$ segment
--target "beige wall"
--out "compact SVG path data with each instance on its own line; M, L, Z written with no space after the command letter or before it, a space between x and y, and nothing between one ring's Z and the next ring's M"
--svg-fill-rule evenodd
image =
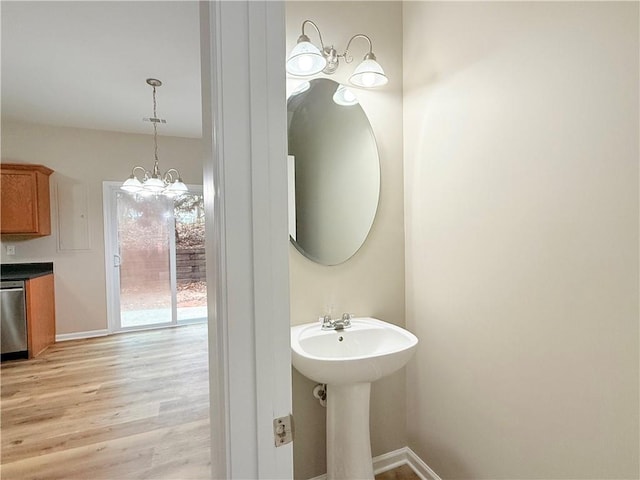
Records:
M639 372L638 290L639 30L638 2L496 3L405 2L403 6L404 30L404 113L407 324L421 340L416 357L408 369L408 445L443 478L503 479L638 478Z
M133 165L140 164L151 169L153 162L153 139L151 135L139 135L80 129L2 122L2 162L45 164L56 172L51 176L52 218L52 235L36 239L17 239L2 238L0 258L3 263L36 262L53 262L55 273L56 305L56 334L63 334L107 329L102 193L102 181L123 181L128 176ZM90 249L79 251L60 251L58 247L59 233L57 223L56 190L75 185L86 185L89 222ZM202 184L201 140L162 136L158 139L160 168L179 167L185 183ZM16 256L7 256L5 249L6 244L16 245Z
M378 145L381 167L381 193L378 213L369 237L358 253L344 264L328 267L315 264L305 258L291 245L290 251L291 315L293 325L312 322L325 313L332 313L334 317L348 311L359 316L372 316L404 326L404 274L402 148L402 33L401 3L386 2L286 2L287 54L295 44L303 20L310 19L317 23L327 44L334 43L337 49L343 49L351 35L364 32L372 38L373 50L389 77L388 85L378 90L359 92L361 104L370 120ZM324 409L311 397L314 383L293 371L294 413L296 420L296 440L294 444L295 477L301 480L326 473ZM406 445L405 418L404 371L373 384L371 409L371 428L373 455L379 455ZM367 51L367 43L359 39L352 44L353 64L341 66L332 79L346 84L348 76ZM317 35L311 26L306 33L317 43Z

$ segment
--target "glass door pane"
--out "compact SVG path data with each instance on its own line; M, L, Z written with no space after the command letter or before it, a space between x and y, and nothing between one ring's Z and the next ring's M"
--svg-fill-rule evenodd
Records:
M204 203L202 193L189 193L175 200L174 212L175 226L177 301L177 320L179 324L206 321L207 313L205 257Z
M171 258L174 240L173 200L160 196L143 196L117 191L117 227L120 279L120 329L141 328L173 323L173 279Z

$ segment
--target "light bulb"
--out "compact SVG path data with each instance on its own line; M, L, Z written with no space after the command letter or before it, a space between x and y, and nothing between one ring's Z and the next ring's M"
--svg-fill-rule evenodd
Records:
M344 100L348 102L354 102L352 101L356 100L356 96L348 89L344 89L344 95L343 93L344 99Z
M368 72L367 72L362 75L362 82L365 87L370 87L374 85L376 81L375 74Z
M358 100L356 95L350 90L343 85L341 83L336 90L333 96L333 100L337 105L346 106L350 106L358 104Z
M300 55L300 56L297 60L298 65L298 69L302 72L307 72L311 70L313 66L313 60L307 55Z

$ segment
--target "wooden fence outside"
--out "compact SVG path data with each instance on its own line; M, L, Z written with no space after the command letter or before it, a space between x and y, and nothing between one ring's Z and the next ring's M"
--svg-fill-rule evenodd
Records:
M132 286L139 286L141 282L157 283L167 282L169 273L166 268L166 259L169 253L167 249L161 249L135 250L127 249L122 259L123 268L121 268L121 283L123 287ZM206 264L204 248L176 249L176 272L177 284L201 281L206 281Z

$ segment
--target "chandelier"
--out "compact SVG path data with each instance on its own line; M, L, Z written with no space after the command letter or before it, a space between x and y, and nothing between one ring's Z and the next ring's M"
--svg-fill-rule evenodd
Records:
M152 170L150 171L141 166L134 166L132 170L131 174L121 187L122 190L133 193L164 195L171 197L175 197L188 192L188 188L183 182L179 172L174 168L169 169L163 174L160 173L158 158L157 131L157 124L167 122L159 118L157 114L156 88L163 84L160 80L149 78L145 82L153 88L153 117L147 119L153 124L154 142L154 164Z

